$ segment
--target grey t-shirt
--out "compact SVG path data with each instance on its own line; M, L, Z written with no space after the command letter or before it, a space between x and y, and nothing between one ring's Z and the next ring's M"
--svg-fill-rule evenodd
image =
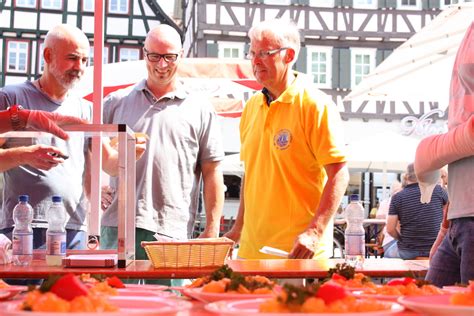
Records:
M204 161L220 161L224 157L220 127L217 116L210 103L205 97L187 95L182 89L168 94L157 100L146 86L146 79L133 86L116 92L108 96L104 103L104 123L112 124L125 123L135 132L146 133L149 137L146 151L143 156L136 164L136 188L137 206L136 227L182 239L190 238L197 210L201 175L200 163ZM117 226L117 198L113 202L102 218L102 226ZM112 178L112 186L116 186L116 179Z
M451 163L448 166L449 181L448 182L448 189L450 201L448 216L449 220L466 217L474 217L474 205L472 204L474 193L474 187L472 183L474 176L474 155Z
M86 138L73 134L67 142L56 137L48 135L40 138L8 138L2 147L3 149L40 144L51 145L59 148L68 154L69 158L63 163L47 171L37 169L27 165L23 165L4 172L3 205L0 216L0 229L13 227L12 211L17 202L18 195L25 194L30 195L30 202L34 210L34 227L47 227L45 213L51 202L52 195L61 195L67 212L67 218L66 229L86 230L86 220L87 200L83 192L83 179L85 168L85 153L87 149ZM66 99L60 103L53 100L35 87L30 81L24 83L6 86L0 90L0 110L4 110L9 106L17 104L21 105L26 109L41 110L79 117L89 120L91 119L91 107L88 102L70 93Z

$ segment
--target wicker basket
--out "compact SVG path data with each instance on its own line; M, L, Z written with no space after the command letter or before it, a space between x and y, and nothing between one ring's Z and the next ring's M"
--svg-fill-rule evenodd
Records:
M156 242L141 242L141 244L155 268L175 268L198 267L213 267L223 265L232 248L234 242L227 238L206 238L202 239L194 239L186 241Z

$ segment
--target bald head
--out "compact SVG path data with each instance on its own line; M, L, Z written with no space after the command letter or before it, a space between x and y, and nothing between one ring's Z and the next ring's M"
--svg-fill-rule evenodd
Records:
M84 47L89 47L89 42L86 36L83 31L76 27L66 24L61 24L54 27L47 33L44 44L44 48L55 48L55 46L60 45L65 42L71 42L75 43L79 46Z
M165 43L177 49L182 50L182 45L181 38L178 32L174 28L166 24L162 24L149 31L146 38L145 43L145 48L147 48L151 45L158 43Z

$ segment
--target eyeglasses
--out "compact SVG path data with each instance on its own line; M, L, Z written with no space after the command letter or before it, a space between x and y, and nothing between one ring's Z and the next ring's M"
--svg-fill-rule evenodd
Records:
M146 48L143 48L144 53L146 57L151 62L158 62L163 58L166 63L172 63L176 62L177 58L178 58L178 54L165 54L151 53L146 50Z
M274 50L262 51L256 53L252 51L248 52L246 56L247 59L254 59L255 57L259 57L260 59L264 59L275 54L287 49L290 49L290 47L281 47L283 48L272 49Z

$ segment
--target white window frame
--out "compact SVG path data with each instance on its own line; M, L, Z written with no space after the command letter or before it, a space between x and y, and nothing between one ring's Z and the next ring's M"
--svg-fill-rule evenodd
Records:
M44 67L45 63L43 55L44 47L44 42L38 42L38 59L37 63L38 67L38 73L41 74L44 72Z
M129 12L129 0L109 0L108 3L108 11L109 13L122 14L128 14ZM121 5L124 1L125 5L125 10L122 10L120 9ZM112 5L113 3L117 5L117 9L112 9Z
M140 49L136 47L119 47L119 51L118 58L119 56L118 62L127 61L131 61L140 60ZM130 57L132 52L136 52L135 51L137 52L137 59L131 59ZM128 54L127 58L122 60L122 56L126 54L127 56Z
M41 8L44 9L58 10L62 10L63 6L63 1L61 0L41 0ZM53 2L55 2L58 1L57 5ZM45 5L45 3L46 2L49 4Z
M37 1L35 0L15 0L15 7L30 8L36 8L37 6ZM33 4L29 4L28 2L33 2Z
M377 9L378 7L378 1L376 0L353 0L353 6L354 8L367 9ZM358 1L362 2L366 2L370 1L373 3L358 3Z
M356 56L359 55L368 55L369 57L369 69L368 73L362 76L361 75L361 80L368 74L374 70L376 65L376 49L374 48L352 48L350 49L351 55L351 88L352 88L356 87L359 82L357 82L357 80L359 76L356 72Z
M29 60L29 41L21 41L11 40L7 42L7 59L5 68L6 72L15 73L27 73L29 66L28 62ZM16 49L15 56L15 69L10 69L10 65L11 53ZM24 54L24 70L20 69L21 65L20 66L21 54ZM25 45L24 49L19 47L12 48L12 44L19 45Z
M310 0L309 3L310 6L313 7L321 7L334 8L335 6L335 1L333 0Z
M104 46L103 49L103 58L102 63L104 64L108 64L109 62L109 46ZM90 47L89 57L87 62L87 66L93 66L94 62L94 48L95 47L91 46Z
M422 8L422 4L421 0L414 0L416 1L415 5L405 5L401 2L405 0L397 0L397 7L398 9L409 10L421 10ZM413 0L409 0L407 1L411 1Z
M82 11L85 12L94 12L95 8L95 1L93 0L83 0L82 3Z
M332 87L332 47L324 46L306 46L307 56L307 69L306 73L310 74L314 77L313 81L318 88L331 89ZM325 73L326 77L326 82L324 83L315 82L316 76L312 69L313 63L312 54L314 53L326 53L326 69Z
M238 59L244 59L244 44L242 43L228 42L218 42L218 56L219 58ZM227 49L234 50L236 49L238 53L238 57L226 57L224 53L226 48Z
M440 0L440 8L446 8L452 5L455 5L468 2L470 1L460 0L450 0L450 4L445 4L445 0Z

